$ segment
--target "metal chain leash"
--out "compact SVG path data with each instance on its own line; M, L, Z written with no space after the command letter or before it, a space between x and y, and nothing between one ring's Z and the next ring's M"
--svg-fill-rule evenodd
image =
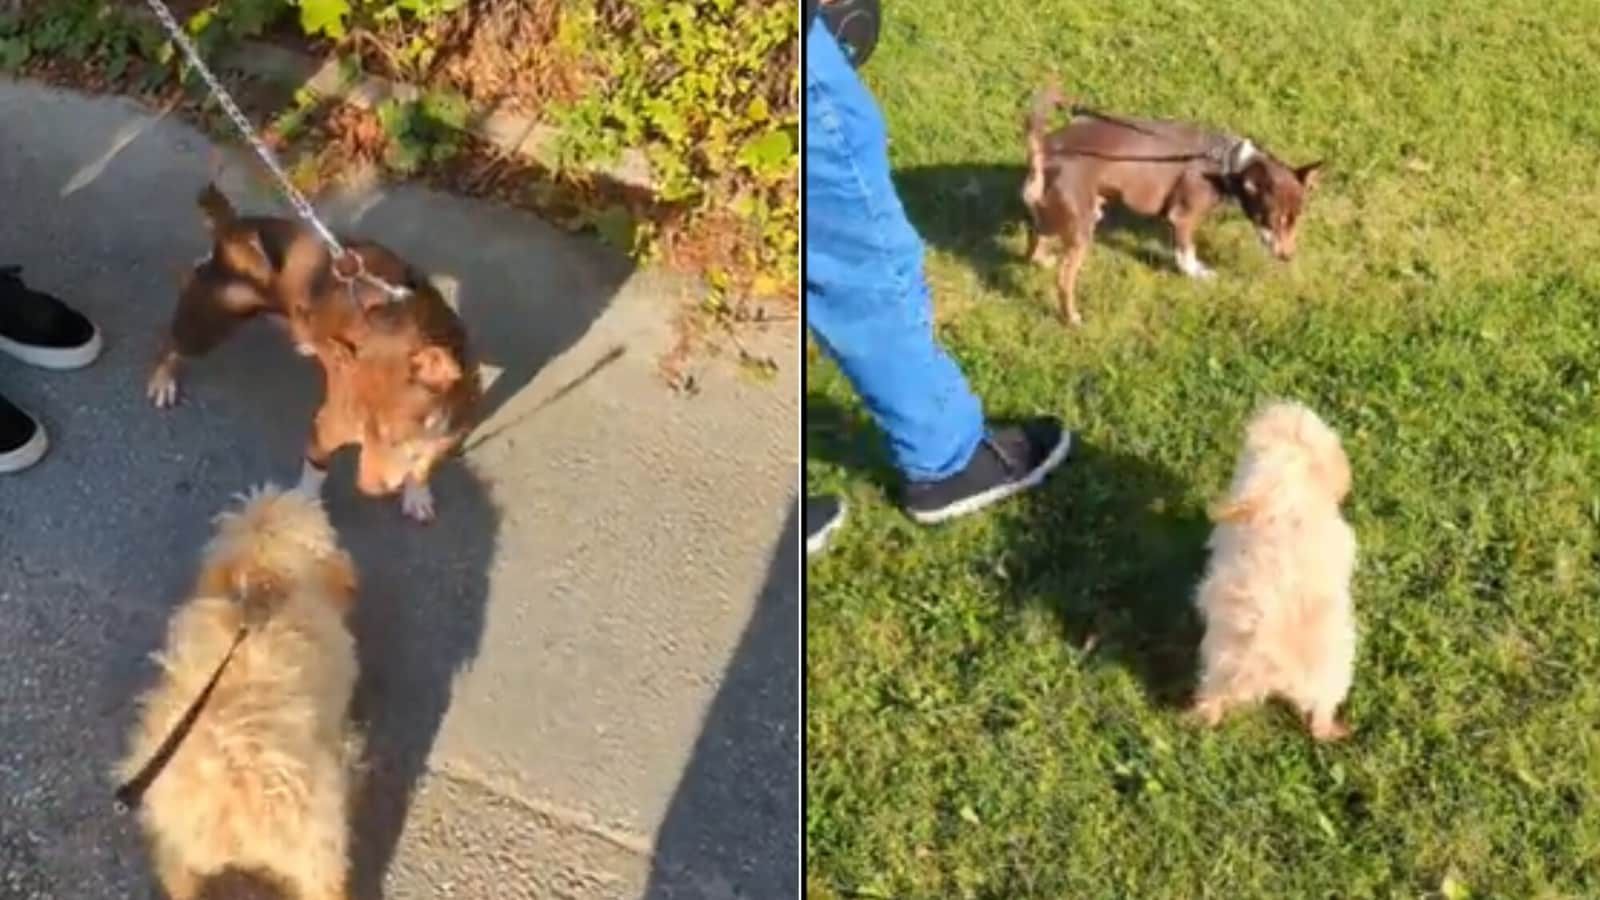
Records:
M401 298L409 294L405 288L392 285L366 272L362 257L346 250L331 230L321 221L308 199L293 183L272 151L256 133L251 123L204 61L198 51L171 12L161 0L147 0L147 4L205 83L213 96L255 153L276 179L281 190L299 217L314 229L333 254L335 260L334 273L345 281L363 280L383 291L391 298ZM340 272L338 264L348 258L355 261L356 269L350 276Z

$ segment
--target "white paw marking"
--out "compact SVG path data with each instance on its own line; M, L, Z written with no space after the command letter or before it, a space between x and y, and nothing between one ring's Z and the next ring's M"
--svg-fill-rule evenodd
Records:
M1179 249L1175 254L1175 262L1178 269L1187 276L1196 279L1205 280L1213 278L1215 273L1199 261L1193 249Z
M178 392L178 387L176 379L170 372L163 368L152 375L147 385L147 397L154 406L159 409L167 409L175 405Z
M295 352L302 357L312 357L316 356L316 350L314 346L308 343L296 343L294 346Z
M418 522L431 522L435 517L434 499L427 484L418 484L408 479L405 483L401 499L402 512L406 517Z
M317 497L321 495L322 488L327 476L326 471L315 466L308 460L304 460L300 480L296 489L302 493Z
M1024 202L1029 208L1038 207L1043 195L1043 179L1042 174L1031 172L1025 183L1021 195Z

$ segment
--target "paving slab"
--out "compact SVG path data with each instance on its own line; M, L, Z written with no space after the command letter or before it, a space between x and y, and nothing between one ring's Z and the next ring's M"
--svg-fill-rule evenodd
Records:
M429 528L402 520L396 503L356 496L348 459L336 464L325 491L331 514L365 577L355 624L364 669L357 707L368 726L373 772L356 812L361 892L397 898L782 898L796 896L799 844L798 345L795 333L758 337L758 348L784 361L776 382L755 383L728 366L705 365L695 396L670 392L656 369L685 285L522 212L408 186L366 187L321 201L336 227L383 241L449 285L484 361L494 412L435 483L440 520ZM108 344L102 360L80 373L40 372L0 358L0 391L44 419L55 445L40 467L0 481L0 898L121 898L149 896L148 870L135 832L112 812L108 774L171 609L181 598L214 514L237 492L264 481L292 482L319 387L315 366L296 357L273 327L255 326L188 371L179 408L159 413L144 401L143 383L174 301L177 274L206 248L192 197L207 177L211 144L191 128L132 103L0 79L0 263L22 263L30 281L71 300L99 323ZM235 164L223 184L243 209L280 212L282 207Z

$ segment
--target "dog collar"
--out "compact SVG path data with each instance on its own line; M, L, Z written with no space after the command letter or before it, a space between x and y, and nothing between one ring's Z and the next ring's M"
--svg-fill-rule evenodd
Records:
M1231 177L1239 174L1259 155L1259 151L1248 138L1232 138L1214 150L1212 156L1221 169L1221 174L1226 177Z

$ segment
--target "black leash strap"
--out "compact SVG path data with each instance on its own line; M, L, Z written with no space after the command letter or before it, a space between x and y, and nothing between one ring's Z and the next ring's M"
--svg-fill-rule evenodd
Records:
M1092 108L1075 104L1069 107L1070 114L1074 116L1083 116L1096 119L1159 139L1168 139L1168 135L1163 135L1140 124L1124 118L1108 114Z
M146 791L164 769L189 733L227 666L247 634L247 628L241 624L231 644L206 685L148 762L130 779L117 788L115 795L116 807L119 813L127 813L138 808Z
M1215 163L1223 170L1223 174L1230 174L1227 158L1240 143L1241 139L1229 138L1227 146L1220 146L1207 151L1166 155L1140 156L1106 154L1072 148L1065 148L1075 155L1120 162L1189 162L1199 160L1207 160ZM1068 108L1071 115L1092 118L1160 140L1168 142L1172 141L1171 135L1163 134L1131 120L1101 112L1092 108L1074 104Z

